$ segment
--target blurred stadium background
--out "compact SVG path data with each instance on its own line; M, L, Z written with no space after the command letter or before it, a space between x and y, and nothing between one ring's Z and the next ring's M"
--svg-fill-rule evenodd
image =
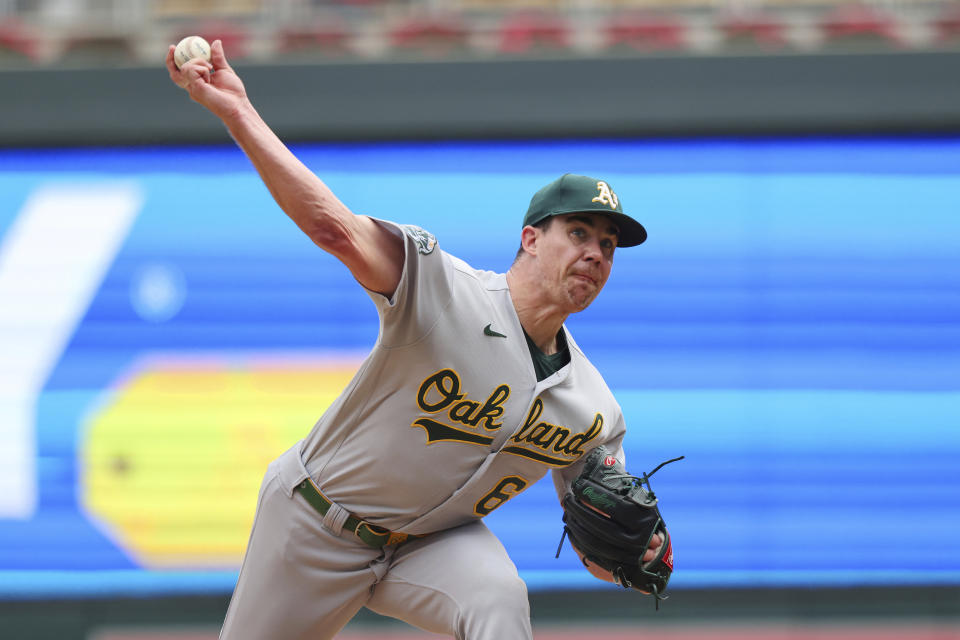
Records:
M529 583L537 638L960 639L960 35L960 5L944 1L708 0L340 0L87 0L0 0L0 639L205 640L216 638L243 551L260 479L267 462L304 434L345 383L377 335L376 311L339 264L314 248L282 214L218 122L169 83L161 63L167 45L190 33L221 39L266 120L354 211L428 227L446 249L485 269L505 270L515 249L519 223L532 191L566 170L604 176L651 233L647 246L618 254L613 277L595 306L568 324L615 391L627 416L629 466L641 470L680 453L688 457L656 477L678 553L671 599L656 613L650 601L592 580L567 551L554 560L560 511L548 483L540 483L488 518ZM404 625L361 613L343 638L424 637Z
M712 53L740 49L813 51L828 48L857 49L938 49L954 47L960 34L960 6L940 0L890 0L846 3L824 0L274 0L5 0L0 6L4 19L0 43L10 56L19 55L36 64L80 64L95 60L97 64L125 65L155 61L157 48L179 35L198 31L223 39L235 58L271 62L281 59L355 58L378 59L404 57L422 59L483 57L520 54L603 55L626 52Z

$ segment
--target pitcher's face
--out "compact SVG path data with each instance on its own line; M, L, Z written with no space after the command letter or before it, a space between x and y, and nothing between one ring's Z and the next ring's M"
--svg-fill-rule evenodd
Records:
M573 214L556 215L546 230L541 230L537 246L537 254L544 286L550 298L563 305L570 312L580 311L586 308L596 297L605 284L611 272L618 230L615 224L604 214Z

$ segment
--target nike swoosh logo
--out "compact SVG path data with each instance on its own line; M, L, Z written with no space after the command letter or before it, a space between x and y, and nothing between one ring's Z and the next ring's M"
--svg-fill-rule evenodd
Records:
M499 337L506 338L507 336L492 329L490 323L484 327L483 331L484 335L494 337Z

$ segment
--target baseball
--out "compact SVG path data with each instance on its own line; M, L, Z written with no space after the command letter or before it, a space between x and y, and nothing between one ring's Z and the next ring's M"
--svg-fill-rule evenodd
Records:
M211 55L210 50L210 46L206 40L199 36L189 36L182 39L176 46L174 54L175 63L178 69L182 67L187 61L197 58L202 58L203 60L210 61Z

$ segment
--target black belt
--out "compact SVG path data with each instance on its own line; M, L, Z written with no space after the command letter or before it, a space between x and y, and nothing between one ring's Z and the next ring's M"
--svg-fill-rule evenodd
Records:
M379 526L367 522L349 513L342 527L349 530L369 546L375 548L380 548L386 545L397 544L401 543L412 537L420 537L409 534L394 532ZM332 503L322 493L309 477L295 488L321 515L326 515Z

